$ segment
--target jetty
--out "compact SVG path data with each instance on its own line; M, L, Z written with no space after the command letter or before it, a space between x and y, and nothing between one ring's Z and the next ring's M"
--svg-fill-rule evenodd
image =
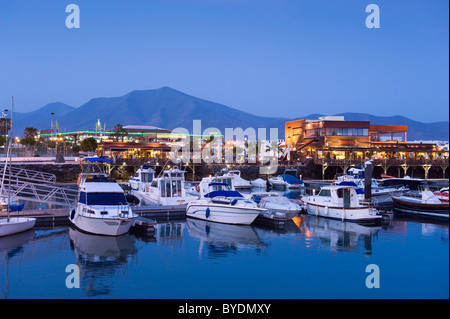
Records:
M68 208L58 208L54 209L25 210L20 212L11 212L10 217L31 217L36 218L36 226L43 227L49 227L70 225L69 217L70 209ZM186 218L186 205L179 205L175 206L136 206L131 208L133 212L141 217L154 219L158 221L180 220ZM7 212L5 211L0 212L0 217L7 217Z

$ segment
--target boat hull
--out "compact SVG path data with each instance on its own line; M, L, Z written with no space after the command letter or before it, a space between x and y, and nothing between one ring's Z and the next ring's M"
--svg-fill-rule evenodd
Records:
M34 227L36 220L35 218L15 217L11 217L9 221L9 223L6 218L0 220L0 237L14 234L26 231Z
M150 204L167 206L168 205L184 205L191 201L191 200L198 199L198 196L173 197L159 197L150 192L134 191L133 192L142 198L145 202Z
M78 214L76 214L73 219L69 219L75 227L82 231L89 233L98 235L113 236L118 236L127 233L130 229L134 222L134 218L98 218L85 216Z
M312 203L305 203L306 207L307 214L323 217L342 220L345 221L355 221L362 222L366 221L370 222L372 221L381 220L382 216L377 214L377 212L375 208L367 206L351 207L346 208L321 205L316 204Z
M187 205L186 214L189 217L216 222L230 224L250 225L256 218L260 212L265 211L265 209L257 208L242 207L226 205L216 204L212 203L208 204L201 203L202 204L191 203Z
M392 196L392 200L394 201L394 206L395 210L402 213L409 214L425 216L437 218L449 219L449 203L435 204L421 203L421 202L409 200L406 198Z

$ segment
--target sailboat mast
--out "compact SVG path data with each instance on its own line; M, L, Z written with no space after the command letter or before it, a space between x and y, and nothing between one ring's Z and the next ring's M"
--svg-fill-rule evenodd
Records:
M8 186L8 190L7 215L7 219L8 223L10 221L11 201L10 194L11 196L11 189L10 185L11 177L11 163L9 163L9 171ZM13 108L14 100L12 95L11 100L11 135L9 138L10 141L8 146L10 149L12 140L13 132ZM9 162L11 162L11 152L12 151L8 150ZM6 170L6 165L5 167L5 172Z

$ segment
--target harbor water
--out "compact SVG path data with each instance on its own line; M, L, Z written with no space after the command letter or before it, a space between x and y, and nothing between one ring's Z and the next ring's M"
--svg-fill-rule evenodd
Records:
M139 298L162 299L244 299L373 298L449 298L449 223L420 219L411 219L392 215L389 224L372 226L299 214L282 229L275 229L268 226L239 226L214 223L189 218L181 220L159 220L155 234L151 236L131 233L117 237L108 237L85 234L67 226L40 228L0 239L0 298ZM71 284L75 277L74 266L78 271L79 287Z

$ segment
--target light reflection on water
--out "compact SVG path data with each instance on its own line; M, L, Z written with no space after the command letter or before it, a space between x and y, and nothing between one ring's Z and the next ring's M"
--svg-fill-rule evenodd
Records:
M301 215L296 217L283 229L272 229L268 227L226 225L193 219L165 222L160 220L154 237L130 233L116 238L90 235L68 227L33 230L0 239L0 298L430 298L448 298L448 224L420 220L394 219L387 226L366 226L355 223ZM365 288L365 267L371 263L379 265L382 275L382 288L377 290ZM78 264L80 271L80 288L68 289L65 285L66 276L65 269L68 264Z

